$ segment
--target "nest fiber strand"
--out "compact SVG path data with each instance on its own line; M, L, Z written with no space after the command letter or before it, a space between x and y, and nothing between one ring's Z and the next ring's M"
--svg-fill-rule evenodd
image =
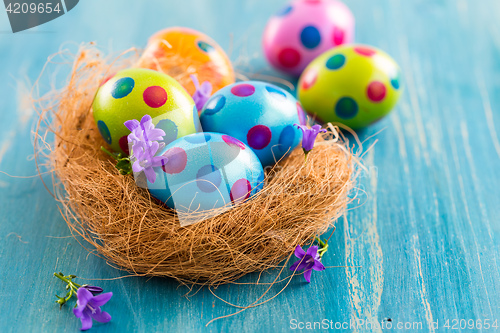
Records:
M77 55L67 86L46 96L40 112L41 117L37 135L36 153L38 157L45 156L49 170L53 172L55 196L62 205L61 212L74 235L83 237L94 249L112 265L139 275L172 277L183 283L217 285L233 281L248 273L274 268L290 255L298 244L310 243L312 236L324 233L345 210L353 184L354 165L353 158L345 145L332 139L333 134L331 130L319 139L306 164L301 148L295 149L288 158L266 173L264 189L246 202L220 215L186 227L181 227L175 213L153 198L146 189L137 187L132 175L120 175L112 159L101 151L101 145L105 145L94 122L91 107L94 96L102 80L117 70L132 65L134 59L123 57L110 61L93 47L82 47ZM46 142L49 131L54 133L55 141L52 145Z

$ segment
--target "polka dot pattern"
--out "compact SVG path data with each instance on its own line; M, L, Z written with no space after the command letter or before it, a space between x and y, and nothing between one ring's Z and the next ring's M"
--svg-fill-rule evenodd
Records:
M212 115L220 111L224 106L226 102L226 98L222 95L216 95L209 100L205 106L205 108L203 112L205 114Z
M203 41L198 41L197 46L203 51L207 53L214 51L214 47L211 45Z
M97 123L98 129L101 135L105 141L109 144L113 143L112 142L112 140L110 132L106 124L101 120L100 119Z
M284 89L270 83L255 81L249 81L235 85L228 86L216 92L212 99L225 97L226 105L213 117L204 110L199 117L204 131L211 133L217 133L228 134L220 140L230 145L235 145L240 148L246 147L246 151L253 151L259 159L262 165L267 166L273 165L275 161L281 159L286 152L281 152L278 147L280 135L286 126L296 124L305 123L306 117L301 107L297 103L297 99ZM252 86L253 94L247 98L241 98L242 90L234 91L243 84ZM299 144L298 133L296 129L293 149ZM213 107L214 102L209 102L209 107ZM247 175L247 179L251 181L251 177ZM240 141L235 141L231 137Z
M326 67L331 70L337 70L343 67L345 63L346 59L344 55L340 54L336 54L329 58L326 63Z
M295 0L289 2L294 8L284 7L280 13L269 20L265 28L262 40L264 53L270 64L277 69L298 78L310 62L333 47L346 43L352 43L354 36L354 18L347 6L334 0Z
M357 115L358 111L358 106L356 102L353 98L349 97L343 97L341 98L340 98L335 106L335 112L339 118L348 119L354 118Z
M310 89L315 83L317 79L318 75L318 71L316 68L312 67L312 68L307 69L307 71L304 75L302 79L302 85L301 85L304 90Z
M157 108L163 106L166 102L168 98L167 93L164 88L163 88L159 86L150 86L144 91L143 96L144 101L149 107L153 108Z
M205 143L211 140L211 135L207 133L198 133L196 134L192 134L184 137L185 140L190 143L195 144L200 144Z
M216 191L220 185L222 179L220 171L215 166L210 164L211 165L206 165L200 168L197 173L196 177L197 183L198 188L202 191L206 193L210 193Z
M278 60L281 65L286 68L291 68L296 66L300 63L301 57L300 53L296 50L292 48L285 48L279 52L278 56Z
M113 98L118 99L123 98L130 94L132 91L135 85L135 81L130 77L125 77L116 81L113 85L111 90L111 94Z
M223 135L222 138L225 143L232 147L238 148L243 150L246 148L244 143L237 139L227 135Z
M360 46L356 47L354 49L355 52L363 56L370 57L377 53L376 52L376 51L367 47Z
M307 119L304 111L300 103L298 102L296 103L298 116L300 125L306 125L307 123Z
M284 91L278 88L270 86L265 86L266 90L268 91L271 96L280 101L283 101L287 99L286 95Z
M391 84L394 89L398 90L400 87L400 83L399 72L396 76L391 79Z
M123 124L127 121L134 119L140 121L146 114L151 116L156 127L161 119L171 119L175 124L165 125L167 144L171 141L168 138L177 126L180 135L195 133L193 106L195 104L190 96L181 85L171 77L158 71L142 68L129 68L117 72L110 81L96 91L92 104L92 117L96 125L99 120L104 122L108 129L111 138L110 151L126 153L128 149L128 144L124 137L130 135L130 130ZM101 124L101 129L107 138L107 132Z
M386 89L385 85L381 82L377 81L373 81L368 85L367 90L367 95L369 99L373 102L380 102L385 98L386 94Z
M249 198L252 190L251 183L246 179L243 178L238 180L233 184L231 188L230 195L231 201L235 204L242 202Z
M334 27L332 35L332 42L335 47L344 43L345 35L345 34L344 30L339 27L335 26L337 27Z
M236 96L241 97L247 97L253 95L255 92L255 87L250 84L240 84L233 86L231 89L231 93Z
M128 155L129 155L129 149L128 140L127 136L122 136L119 140L119 145L122 150Z
M250 129L247 135L247 141L250 147L254 149L259 150L265 148L270 143L272 135L271 130L267 126L263 125L256 125Z
M165 133L165 135L163 138L162 142L166 145L167 145L177 139L178 133L178 128L177 126L172 120L168 119L162 119L164 120L160 120L156 126L156 128L162 129Z
M258 176L264 173L262 165L255 153L242 142L227 135L211 132L205 132L182 137L171 143L163 154L167 159L165 165L161 167L165 173L159 177L160 181L159 186L147 184L152 195L180 213L200 212L220 208L230 208L231 204L239 203L249 198L263 188L258 183ZM210 137L210 143L199 145L193 144L188 141L190 137L203 137L207 133ZM264 90L264 85L260 90Z
M320 33L316 27L312 26L307 26L301 31L300 38L303 45L305 47L308 49L313 49L317 47L320 43L321 42L321 38Z
M177 174L183 171L187 164L187 154L185 150L179 147L173 147L165 152L163 155L169 159L166 164L162 166L163 171L169 174Z
M404 83L399 81L399 77L402 73L397 63L385 52L369 45L353 44L348 44L332 48L318 57L309 64L299 80L297 95L304 108L312 118L324 123L332 122L341 123L355 130L367 127L375 120L385 116L395 107L401 95ZM317 78L311 88L314 75L308 72L314 69L318 71ZM276 144L274 139L269 146ZM277 138L273 131L273 139Z
M284 128L281 133L279 139L279 150L284 153L291 151L295 138L295 129L290 125Z

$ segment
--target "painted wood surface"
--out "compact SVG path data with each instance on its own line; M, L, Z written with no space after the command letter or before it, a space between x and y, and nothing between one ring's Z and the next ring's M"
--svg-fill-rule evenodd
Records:
M5 11L0 10L0 171L27 178L13 178L0 173L0 332L31 332L76 331L80 325L67 306L60 311L53 301L55 292L63 292L61 283L50 275L59 270L81 276L115 294L105 308L114 316L112 322L105 325L95 324L93 332L283 332L293 329L293 320L300 322L371 320L392 324L394 332L398 322L422 323L422 330L415 327L406 331L443 332L452 331L453 319L500 321L500 111L500 2L496 0L347 0L357 20L356 40L382 48L394 57L402 67L406 89L395 111L384 120L360 133L366 148L374 141L370 136L383 129L376 137L379 141L364 157L369 171L360 178L358 199L346 217L339 221L324 262L328 266L338 266L314 275L311 285L296 277L286 290L271 302L204 327L211 319L238 311L216 299L206 287L186 299L187 289L168 279L129 278L109 280L124 275L101 259L87 253L70 234L53 200L36 176L30 133L35 116L26 97L26 87L36 79L49 55L66 48L74 51L80 42L95 41L106 51L119 51L134 46L143 47L149 35L165 26L182 25L201 30L216 39L230 54L239 71L272 73L262 56L260 38L267 18L285 4L282 0L225 1L221 0L150 1L86 0L57 20L23 33L11 34ZM258 299L267 286L232 285L219 287L214 293L230 302L245 306ZM458 330L464 332L494 332L484 328ZM254 282L258 276L250 275L241 282ZM383 331L363 326L356 331ZM273 272L264 274L263 279L271 282ZM283 285L271 288L271 294L279 291ZM451 329L443 327L448 318ZM438 329L428 325L437 321Z

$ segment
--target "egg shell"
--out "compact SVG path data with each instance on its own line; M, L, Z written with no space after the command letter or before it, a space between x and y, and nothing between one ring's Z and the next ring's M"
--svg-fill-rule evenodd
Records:
M130 132L123 124L128 120L135 119L139 120L146 114L151 116L156 127L165 130L164 143L168 144L178 138L190 134L201 131L198 114L193 99L177 81L165 74L147 69L131 68L120 71L103 83L97 92L92 106L94 119L101 135L114 151L128 153L128 146L127 137Z
M257 157L250 148L240 141L227 135L216 133L205 132L193 134L178 139L167 146L159 154L167 157L169 161L162 167L153 168L157 175L156 183L146 183L151 194L184 216L188 214L199 213L216 208L229 208L244 201L263 188L264 172L261 164ZM192 222L181 221L181 224L191 224Z
M338 47L324 53L313 61L305 70L298 83L298 97L306 111L314 115L319 121L328 122L337 122L342 123L354 129L359 129L367 126L377 121L389 113L396 104L402 92L402 85L400 81L400 69L396 62L384 52L374 47L363 45L348 45Z
M296 0L287 5L268 21L263 36L263 46L265 55L271 65L277 69L294 76L299 76L307 65L315 58L330 48L346 43L351 43L354 39L355 20L353 15L347 6L340 1L330 0Z
M300 104L291 94L276 86L268 83L256 81L247 81L228 86L220 90L209 99L202 110L200 120L205 131L224 133L234 137L248 145L256 154L264 167L273 165L294 149L301 140L302 134L293 124L306 124L306 117Z
M235 79L232 64L224 51L216 42L206 35L202 33L192 29L180 27L173 27L159 31L150 38L143 54L137 63L137 67L159 70L175 77L183 74L188 77L191 74L196 74L200 83L206 81L211 83L214 92L227 85L234 83ZM193 95L195 91L195 87L191 80L187 78L186 80L181 80L189 93Z

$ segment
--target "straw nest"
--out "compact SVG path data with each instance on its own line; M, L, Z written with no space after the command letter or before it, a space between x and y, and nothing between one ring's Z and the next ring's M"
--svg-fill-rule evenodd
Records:
M106 259L109 264L137 275L173 277L182 283L216 285L233 281L248 273L278 267L283 260L289 258L298 244L310 243L313 237L326 232L345 211L353 184L355 166L354 159L344 140L330 124L328 132L319 138L306 163L301 148L295 149L288 158L266 173L264 189L244 203L220 215L186 227L181 227L174 211L167 208L151 196L148 191L137 186L132 175L120 175L112 159L99 148L105 144L100 136L93 119L91 107L94 96L102 80L117 70L132 65L135 57L106 59L93 47L82 47L76 57L66 86L47 95L40 111L40 119L36 133L35 152L40 165L44 164L53 174L54 195L61 205L61 212L73 234L81 237L90 244L89 250Z

